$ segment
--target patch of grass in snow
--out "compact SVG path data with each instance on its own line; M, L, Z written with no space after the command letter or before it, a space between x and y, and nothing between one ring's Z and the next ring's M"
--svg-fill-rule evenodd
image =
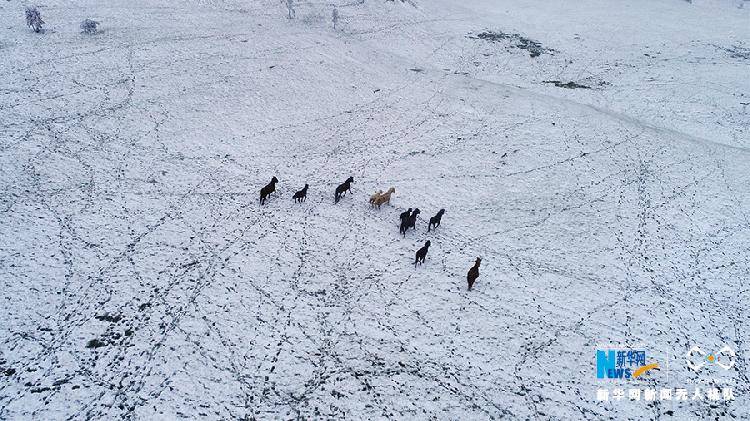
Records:
M539 57L542 54L552 54L556 51L543 46L540 42L530 39L519 34L511 33L505 33L501 31L485 31L479 33L475 36L468 36L472 39L479 39L491 42L498 42L507 41L511 43L511 47L525 50L529 52L531 58Z
M553 84L557 87L571 89L591 89L591 87L589 86L570 81L565 83L561 81L557 80L547 80L542 83Z

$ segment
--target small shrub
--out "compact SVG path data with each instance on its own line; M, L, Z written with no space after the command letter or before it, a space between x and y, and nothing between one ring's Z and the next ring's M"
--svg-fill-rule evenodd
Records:
M38 33L42 32L42 26L45 22L42 20L41 15L38 9L34 6L28 6L25 11L26 21L28 26L34 30L34 32Z
M97 33L98 33L98 28L99 22L90 19L86 19L80 23L80 28L83 34L93 35Z

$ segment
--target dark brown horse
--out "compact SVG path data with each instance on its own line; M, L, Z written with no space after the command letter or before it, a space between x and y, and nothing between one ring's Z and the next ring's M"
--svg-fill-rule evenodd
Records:
M475 282L479 275L479 269L481 261L481 258L477 257L477 258L473 267L468 271L467 278L468 286L468 290L471 290Z
M274 176L271 180L269 184L268 184L260 190L260 203L262 206L265 202L268 196L276 190L275 187L276 183L278 183L278 179Z

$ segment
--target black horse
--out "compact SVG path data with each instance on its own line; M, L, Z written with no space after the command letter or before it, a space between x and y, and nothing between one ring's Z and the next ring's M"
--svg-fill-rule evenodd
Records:
M415 228L416 221L417 215L421 212L418 207L412 211L410 215L402 220L400 227L400 233L405 237L406 231L410 228Z
M341 197L348 191L350 192L350 184L354 181L353 177L349 177L346 181L338 186L335 191L335 203L338 203Z
M438 213L434 216L430 218L428 225L428 231L429 233L431 228L436 228L440 226L441 220L442 217L445 212L445 209L440 209Z
M278 179L274 176L271 180L269 184L268 184L260 190L260 203L262 206L265 202L268 196L276 190L275 187L276 183L278 183Z
M416 258L415 256L414 266L416 267L418 262L420 264L424 263L426 255L431 244L429 240L425 242L425 245L416 252Z
M296 192L293 196L293 200L295 200L295 202L300 202L306 201L306 199L307 191L309 186L310 185L306 184L305 185L301 190Z
M404 220L405 220L409 217L411 212L412 212L412 208L407 208L409 209L405 211L400 214L400 223L403 224Z

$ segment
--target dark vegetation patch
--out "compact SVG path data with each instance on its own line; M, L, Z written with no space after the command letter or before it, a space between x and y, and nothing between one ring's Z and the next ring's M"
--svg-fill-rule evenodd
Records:
M469 35L469 38L474 39L479 39L491 42L501 42L506 41L510 43L511 47L526 50L532 58L540 56L542 54L553 54L555 50L544 47L540 42L527 38L519 34L507 33L500 31L485 31L473 36Z
M546 80L548 81L543 81L543 83L553 84L557 87L571 89L591 89L591 87L589 86L570 81L568 82L564 82L557 80Z
M94 349L108 345L107 344L107 343L99 339L92 339L86 344L86 348Z
M750 60L750 48L741 47L737 45L733 46L726 48L722 48L733 58L745 60Z
M122 316L120 315L111 315L108 313L103 314L105 315L99 315L95 316L96 319L101 321L105 321L115 323L119 322L122 318Z

